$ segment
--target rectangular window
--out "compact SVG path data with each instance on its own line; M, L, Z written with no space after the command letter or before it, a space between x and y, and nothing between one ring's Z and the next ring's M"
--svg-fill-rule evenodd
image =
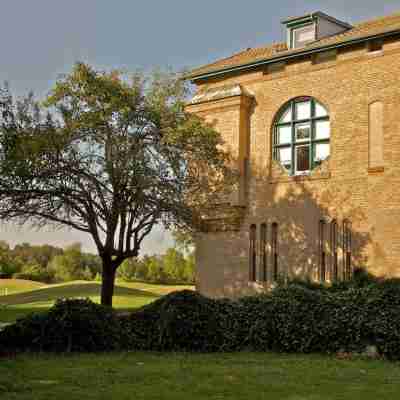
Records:
M264 282L268 281L267 272L267 224L263 223L262 225L261 223L260 242L260 247L261 247L260 251L261 263L260 267L261 273L260 280Z
M278 225L277 223L273 223L271 227L271 247L272 267L272 271L273 281L277 281L278 279Z
M351 235L351 224L348 220L344 220L343 223L343 233L342 231L343 237L343 271L344 279L346 280L350 280L352 276L351 250L352 244L351 245L352 240Z
M338 279L338 228L336 220L331 221L330 229L330 240L331 262L331 281L335 283Z
M310 169L310 149L309 145L304 145L306 146L297 146L295 150L295 159L296 173L300 174L308 172Z
M302 47L311 42L315 40L315 27L313 23L309 25L298 28L296 28L292 30L292 46L293 48L297 48Z
M249 269L249 279L252 283L256 281L256 248L256 236L257 232L256 225L252 224L250 228L250 245L249 254L250 258Z
M320 220L319 225L319 236L318 240L319 254L319 262L320 266L319 271L319 278L321 282L325 282L326 280L326 262L325 241L325 222L322 220Z

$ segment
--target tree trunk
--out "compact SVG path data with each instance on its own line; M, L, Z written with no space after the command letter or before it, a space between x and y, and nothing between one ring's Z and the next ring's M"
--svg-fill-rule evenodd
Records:
M115 281L116 270L112 264L111 261L103 260L102 276L101 299L101 304L107 306L112 306L113 297Z

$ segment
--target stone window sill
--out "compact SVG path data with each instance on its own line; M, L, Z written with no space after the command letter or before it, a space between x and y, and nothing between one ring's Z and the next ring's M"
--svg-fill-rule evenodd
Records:
M332 176L330 172L323 172L325 173L313 174L306 174L290 176L284 176L275 178L271 178L269 183L272 184L288 182L301 182L308 181L323 180L328 179Z

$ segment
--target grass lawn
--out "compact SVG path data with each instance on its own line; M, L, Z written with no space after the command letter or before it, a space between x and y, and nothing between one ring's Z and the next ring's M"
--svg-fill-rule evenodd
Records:
M0 296L8 294L12 294L42 288L40 287L46 286L45 284L28 280L16 279L0 279Z
M57 298L71 298L75 297L90 298L94 301L100 302L100 282L76 281L62 284L50 285L39 284L38 286L30 281L4 280L0 280L0 291L6 287L14 288L13 293L6 296L0 296L0 322L10 322L31 312L45 310L52 306ZM175 290L182 290L186 288L194 288L191 286L177 286L149 284L136 282L130 283L118 282L115 291L114 299L113 303L115 308L123 310L129 310L134 309L149 303L161 296Z
M204 355L182 354L118 353L114 354L58 356L20 356L13 360L0 359L0 399L5 400L43 400L47 399L68 400L89 399L148 400L171 400L202 399L219 400L223 399L252 400L264 399L273 400L318 400L397 399L400 392L400 365L383 361L359 360L342 360L321 356L308 355L304 356L248 353Z

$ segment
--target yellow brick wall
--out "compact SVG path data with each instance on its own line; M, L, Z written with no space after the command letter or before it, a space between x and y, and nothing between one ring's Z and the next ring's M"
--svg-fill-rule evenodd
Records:
M353 244L353 265L367 267L375 274L400 277L400 42L385 43L383 52L372 54L363 46L339 51L335 60L330 59L326 62L313 63L311 58L288 63L282 71L270 72L266 69L206 82L201 85L202 89L228 84L239 83L254 96L253 106L247 111L250 124L250 169L245 217L238 232L198 233L197 238L197 268L199 291L210 296L239 296L261 288L259 284L248 283L249 259L249 243L248 232L250 224L279 222L279 269L286 274L317 277L318 253L317 249L318 223L321 218L328 220L348 218L352 221ZM278 110L288 101L299 96L312 96L328 108L331 122L331 157L308 177L288 177L272 159L271 128ZM239 106L216 107L212 104L204 104L196 111L214 123L234 153L239 155ZM369 170L369 105L376 101L383 102L383 148L384 170Z

